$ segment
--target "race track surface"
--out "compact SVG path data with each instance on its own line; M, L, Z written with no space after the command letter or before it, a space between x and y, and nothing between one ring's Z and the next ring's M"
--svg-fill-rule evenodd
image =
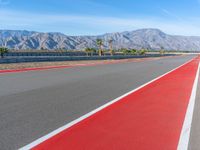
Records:
M132 90L169 71L181 65L195 57L196 56L183 56L158 59L147 60L139 62L128 62L112 64L66 68L47 70L24 72L16 73L0 74L0 147L5 150L16 149L26 145L56 129L68 123L116 98Z

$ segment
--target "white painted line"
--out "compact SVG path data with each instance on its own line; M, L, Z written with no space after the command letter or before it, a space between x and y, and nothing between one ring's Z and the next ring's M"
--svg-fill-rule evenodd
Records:
M188 106L185 118L182 129L180 137L178 146L177 150L186 150L188 149L190 134L192 123L193 114L194 110L195 102L197 90L198 81L199 77L200 66L200 62L198 68L198 69L194 83L193 87L192 92Z
M125 97L133 93L157 80L161 78L178 69L194 60L195 58L191 60L168 72L148 82L133 90L113 100L94 110L73 121L61 127L46 135L27 145L19 149L20 150L27 150L31 149L36 146L45 141L56 135L65 130L80 122L96 113L113 104L119 101Z

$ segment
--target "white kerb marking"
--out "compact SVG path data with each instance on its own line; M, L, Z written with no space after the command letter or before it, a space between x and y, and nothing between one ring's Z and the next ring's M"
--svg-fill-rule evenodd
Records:
M198 81L199 77L200 63L199 64L198 69L195 80L193 86L192 92L188 106L185 118L182 129L179 141L177 150L186 150L188 149L190 134L192 123L193 114L194 110L195 102L197 90Z

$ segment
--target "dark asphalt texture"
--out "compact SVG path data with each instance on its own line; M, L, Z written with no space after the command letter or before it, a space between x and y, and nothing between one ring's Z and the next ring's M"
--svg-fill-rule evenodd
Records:
M165 73L192 59L194 55L189 56L173 57L156 60L148 60L141 62L129 62L117 64L98 65L96 66L78 67L62 69L57 69L38 71L24 72L18 73L0 74L0 149L7 150L17 149L32 142L37 139L60 127L110 101Z

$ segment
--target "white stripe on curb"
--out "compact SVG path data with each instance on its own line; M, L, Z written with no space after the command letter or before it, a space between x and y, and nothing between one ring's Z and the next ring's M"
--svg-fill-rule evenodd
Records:
M192 92L188 106L185 118L182 129L180 137L178 146L177 150L186 150L188 149L190 134L192 123L193 114L194 110L195 102L197 90L198 81L199 77L200 66L200 62L198 68L198 69L194 83L193 87Z
M38 145L54 136L67 129L78 123L91 116L107 107L119 101L123 98L133 93L157 80L158 80L163 77L178 69L194 60L196 57L195 58L191 60L168 72L148 82L133 90L113 100L107 103L92 111L71 122L59 128L44 136L25 146L19 149L20 150L28 150L33 148Z

